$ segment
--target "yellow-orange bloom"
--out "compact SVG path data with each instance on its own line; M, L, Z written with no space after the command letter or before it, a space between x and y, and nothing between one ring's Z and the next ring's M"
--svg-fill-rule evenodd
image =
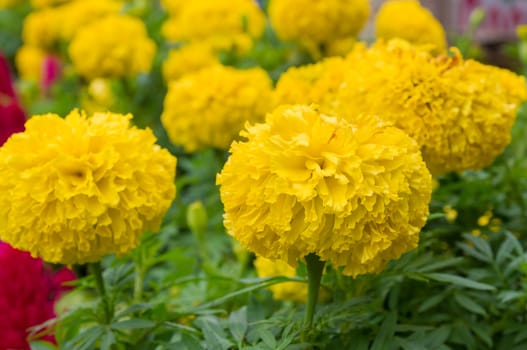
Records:
M232 141L243 127L244 123L248 121L253 122L263 120L265 114L272 106L272 81L264 70L260 68L240 70L230 67L215 65L184 76L180 79L170 83L164 103L164 109L160 119L171 141L175 144L184 146L187 152L191 152L208 147L227 149Z
M163 64L162 70L165 81L169 81L176 80L182 77L183 75L194 72L207 67L219 64L221 63L210 46L200 43L192 43L181 47L183 48L175 49L170 51L166 60Z
M64 118L51 114L33 117L28 120L25 132L13 135L0 149L0 172L2 176L0 187L0 239L19 249L25 250L49 262L67 264L94 262L111 253L122 254L129 252L138 245L140 237L145 230L156 231L175 194L174 182L176 159L167 151L155 144L156 140L151 130L141 130L130 125L130 116L108 113L97 113L89 118L76 110Z
M249 126L240 134L248 140L231 143L230 156L217 180L225 210L224 223L228 233L257 254L267 258L287 261L292 266L296 266L297 260L313 253L337 267L343 267L343 273L354 276L365 273L381 271L387 262L416 247L420 230L426 221L431 193L431 177L421 157L417 143L399 129L385 125L375 117L363 116L350 123L343 119L322 114L312 107L297 105L279 107L267 116L265 123Z
M375 19L375 30L377 38L389 39L396 38L404 39L413 44L432 44L437 52L444 51L447 45L446 34L441 24L428 9L420 5L419 1L415 0L391 0L383 3Z

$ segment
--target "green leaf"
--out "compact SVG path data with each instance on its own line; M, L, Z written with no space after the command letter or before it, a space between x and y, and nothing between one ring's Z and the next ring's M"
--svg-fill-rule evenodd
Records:
M228 319L228 326L231 333L234 339L237 343L240 348L246 333L248 327L247 318L247 309L245 306L231 313Z
M103 335L101 341L100 349L103 350L111 350L111 346L116 343L116 339L114 334L111 330L107 330Z
M207 346L207 349L214 350L227 350L235 345L228 339L226 334L220 325L217 319L213 317L201 317L196 320L196 324L201 327Z
M395 332L396 326L397 317L396 313L390 313L385 319L382 324L374 341L370 350L385 350L388 348L388 344L392 343Z
M497 289L493 286L488 284L474 281L467 278L455 275L443 273L430 273L425 275L429 278L441 282L445 282L453 284L459 286L472 289L493 291Z
M442 345L443 345L450 335L452 331L451 327L449 326L442 326L427 334L425 338L426 340L426 345L427 345L426 349L433 349L437 348Z
M455 295L454 293L454 298L459 305L469 311L483 316L486 316L487 314L484 308L472 299L460 293L456 293Z
M64 344L61 348L65 350L91 350L95 348L95 344L99 341L105 330L102 326L96 326L89 329L83 331L77 336Z
M447 295L446 293L442 293L430 297L425 299L423 303L419 306L418 311L419 312L423 312L430 309L437 305L442 301L444 300Z
M112 324L110 328L117 330L138 329L153 328L156 324L156 323L152 321L143 319L130 319L128 320L127 320Z
M257 333L257 334L264 343L265 344L271 349L276 349L276 341L275 337L269 330L265 329L259 329Z
M57 347L56 347L52 344L48 342L41 341L37 341L35 342L31 342L30 345L31 350L57 350Z
M423 344L417 343L413 341L397 337L395 338L397 342L401 347L404 350L423 350L424 348Z

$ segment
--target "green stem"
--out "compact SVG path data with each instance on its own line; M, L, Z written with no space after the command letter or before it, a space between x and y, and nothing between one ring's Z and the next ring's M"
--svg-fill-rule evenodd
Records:
M104 315L104 324L110 324L112 318L112 314L107 294L106 293L101 264L100 262L96 262L89 264L90 271L95 281L96 287L101 297Z
M143 286L144 274L141 268L140 268L136 266L135 270L134 287L134 302L137 303L141 302L142 300Z
M307 266L308 282L308 296L306 308L305 312L304 325L304 331L302 335L302 341L305 341L309 332L310 332L312 328L314 315L319 292L321 279L325 263L325 262L320 260L316 254L311 253L305 257L306 262Z

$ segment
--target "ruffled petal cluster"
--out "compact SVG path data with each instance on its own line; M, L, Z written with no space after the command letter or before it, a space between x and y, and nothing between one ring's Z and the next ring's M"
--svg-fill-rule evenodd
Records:
M169 81L176 80L182 77L183 75L194 72L207 67L219 64L221 63L214 52L213 48L208 45L200 43L192 43L182 47L182 48L171 50L168 55L168 57L163 64L163 74L165 81Z
M346 71L350 69L346 60L340 57L330 57L314 64L306 65L298 67L291 67L281 75L276 85L274 92L276 105L287 104L310 104L314 103L330 110L336 101L337 95L344 82L343 77Z
M124 254L134 249L145 230L156 231L175 194L174 180L176 159L165 150L155 144L156 139L151 131L138 129L130 125L130 115L99 113L89 117L74 110L64 118L51 114L32 117L26 124L26 131L12 136L0 150L0 172L2 176L0 187L0 239L49 262L67 264L94 262L111 253Z
M296 269L287 264L286 262L278 260L270 260L258 255L254 261L254 265L256 272L259 277L275 277L277 276L296 277ZM276 300L293 301L301 303L305 303L307 299L307 288L305 288L298 282L285 282L270 286L269 288L273 294L273 295Z
M280 39L288 41L297 41L304 44L311 45L317 45L331 42L336 39L356 36L365 24L370 12L369 0L270 0L268 11L272 27Z
M164 25L162 30L165 37L171 41L182 42L208 42L219 49L239 49L239 51L248 51L246 45L252 46L252 39L259 38L263 33L265 26L265 16L255 0L231 0L227 1L207 0L194 0L178 7L177 1L165 1L166 5L170 9L171 15Z
M79 74L89 79L98 78L116 78L135 75L150 70L156 49L154 41L149 38L144 23L139 19L124 15L109 16L85 26L79 30L72 40L68 50L71 59L75 69Z
M402 40L393 40L386 43L380 41L368 49L362 47L353 51L347 58L350 68L345 75L342 87L332 108L340 112L343 116L364 113L379 115L402 129L415 139L421 147L426 162L432 172L437 175L449 172L483 168L491 163L503 150L510 140L510 131L515 119L516 112L521 102L527 98L527 91L524 78L506 70L482 64L472 60L465 60L454 50L452 57L444 56L435 57L426 49L413 46Z
M340 118L322 114L312 107L298 105L280 107L266 116L266 123L249 126L242 134L247 140L242 142L232 142L231 155L217 178L225 211L224 224L228 232L255 253L269 259L286 260L292 267L306 255L313 253L337 267L343 267L343 273L354 276L360 274L381 271L389 260L417 246L420 229L426 221L431 193L431 176L422 159L417 143L399 129L385 125L374 117L357 117L352 124Z
M46 267L41 259L32 258L29 253L14 249L4 242L0 242L0 285L0 315L0 349L10 349L31 350L27 338L29 334L28 328L37 326L55 317L54 308L55 302L66 288L61 284L73 280L75 277L69 269L63 269L54 274L50 269ZM41 339L53 342L55 337L48 335Z
M376 37L384 39L400 38L417 45L430 44L434 46L436 52L444 51L447 47L447 43L445 31L441 24L428 9L420 5L419 0L391 0L382 4L375 19L375 29Z
M187 152L191 152L208 147L227 149L247 121L253 122L263 120L265 114L272 106L272 81L264 70L260 68L240 70L230 67L215 65L184 76L180 79L170 83L164 103L164 109L160 119L171 141L175 144L184 146Z

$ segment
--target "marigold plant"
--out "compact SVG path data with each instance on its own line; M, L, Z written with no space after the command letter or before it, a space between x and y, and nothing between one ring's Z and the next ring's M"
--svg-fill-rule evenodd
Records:
M164 109L160 119L171 141L175 144L184 146L187 152L191 152L208 147L227 149L232 141L243 127L246 121L253 122L263 120L265 114L272 105L272 81L264 70L260 68L240 70L230 67L216 65L184 76L180 79L170 83L164 103Z
M375 31L377 38L389 39L396 38L404 39L414 44L432 44L437 52L444 51L447 45L445 30L441 24L428 9L420 5L419 1L415 0L391 0L384 3L379 10L375 19Z
M68 50L71 59L76 71L81 75L89 79L110 77L115 78L135 75L142 72L149 72L156 49L154 41L149 38L144 23L136 18L124 15L106 16L98 21L91 23L79 30L72 40Z
M96 262L109 253L125 254L136 247L140 237L145 230L157 231L163 216L175 194L174 178L176 159L155 143L156 139L150 130L140 130L130 125L130 115L106 113L97 113L89 117L78 111L74 111L64 118L51 114L32 117L26 124L26 131L12 136L0 150L0 171L3 175L0 187L0 239L47 261L66 264Z
M314 253L323 261L329 261L336 267L343 267L343 274L354 276L382 270L387 262L416 247L420 230L426 220L431 192L431 177L422 159L416 142L399 129L385 125L376 118L364 116L351 123L339 118L322 114L312 107L298 105L279 107L267 116L265 123L249 126L240 134L247 140L231 143L231 155L217 178L225 211L224 224L228 232L255 253L267 258L287 261L292 266L296 266L297 260Z
M166 60L163 64L163 76L166 81L176 80L182 77L183 75L194 72L203 68L219 64L220 62L216 56L213 49L208 45L200 43L192 43L177 49L171 50Z

